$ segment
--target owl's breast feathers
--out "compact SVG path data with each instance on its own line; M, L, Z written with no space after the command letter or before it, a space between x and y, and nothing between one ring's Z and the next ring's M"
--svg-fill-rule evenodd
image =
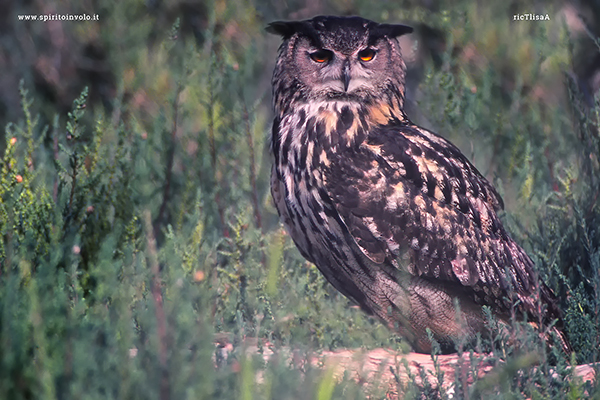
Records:
M414 125L392 107L377 105L363 107L341 102L318 105L305 105L297 112L276 120L274 128L273 149L276 160L273 173L274 199L288 229L304 256L316 264L340 291L360 303L363 296L369 297L368 279L359 274L363 283L357 283L348 259L368 261L369 265L356 270L379 268L389 276L391 269L459 290L461 296L478 305L487 305L499 316L509 316L512 306L535 322L542 316L545 324L561 316L551 291L537 280L531 259L507 234L496 213L504 206L498 193L454 145L437 135ZM339 250L347 240L354 250L344 252ZM548 311L541 315L538 298ZM301 215L313 213L308 220ZM374 306L361 304L368 310Z

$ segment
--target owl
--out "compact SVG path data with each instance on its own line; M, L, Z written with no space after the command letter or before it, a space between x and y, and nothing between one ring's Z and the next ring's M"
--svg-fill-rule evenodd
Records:
M458 340L473 339L487 327L482 307L487 305L499 320L508 322L514 314L551 328L557 335L563 348L569 350L555 296L546 285L538 281L532 261L520 246L511 239L496 213L504 206L498 193L456 146L437 134L413 124L404 112L405 67L397 37L412 32L410 27L398 24L381 24L358 17L319 16L309 20L270 23L266 30L282 37L272 81L274 115L271 144L274 161L271 176L272 197L282 221L301 254L318 268L329 282L344 295L408 340L417 352L431 352L429 329L444 352L453 352Z

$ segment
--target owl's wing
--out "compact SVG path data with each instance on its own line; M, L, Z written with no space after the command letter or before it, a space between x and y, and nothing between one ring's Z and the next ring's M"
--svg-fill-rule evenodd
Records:
M408 269L411 274L438 280L453 282L473 289L475 301L491 305L495 303L505 309L510 305L505 301L511 285L524 302L536 287L532 262L525 252L507 235L495 212L504 206L498 193L454 145L433 133L409 124L396 124L378 128L370 134L363 145L337 152L323 173L327 190L340 216L363 253L375 263L389 262Z

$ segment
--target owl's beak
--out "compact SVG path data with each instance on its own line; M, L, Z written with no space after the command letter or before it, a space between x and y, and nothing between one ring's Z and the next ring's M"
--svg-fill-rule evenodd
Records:
M350 81L350 63L347 59L343 66L342 75L342 79L344 86L344 91L347 92L348 90L349 85Z

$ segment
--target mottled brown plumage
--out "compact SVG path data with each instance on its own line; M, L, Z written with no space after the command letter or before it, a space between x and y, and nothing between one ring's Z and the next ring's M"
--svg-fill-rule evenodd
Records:
M501 319L507 321L513 308L522 316L545 323L559 319L555 329L567 350L568 345L561 331L560 314L551 291L537 280L532 260L508 235L496 213L503 205L499 194L455 146L440 136L411 123L403 111L405 67L396 37L413 30L407 26L379 24L357 17L317 17L311 20L272 23L267 30L284 37L273 76L274 116L271 148L275 159L271 177L273 199L283 222L303 256L315 264L338 290L408 339L417 351L428 352L431 345L425 332L428 327L444 349L453 349L454 341L464 335L470 338L486 329L481 307L486 304ZM459 302L461 313L456 312L455 301Z

